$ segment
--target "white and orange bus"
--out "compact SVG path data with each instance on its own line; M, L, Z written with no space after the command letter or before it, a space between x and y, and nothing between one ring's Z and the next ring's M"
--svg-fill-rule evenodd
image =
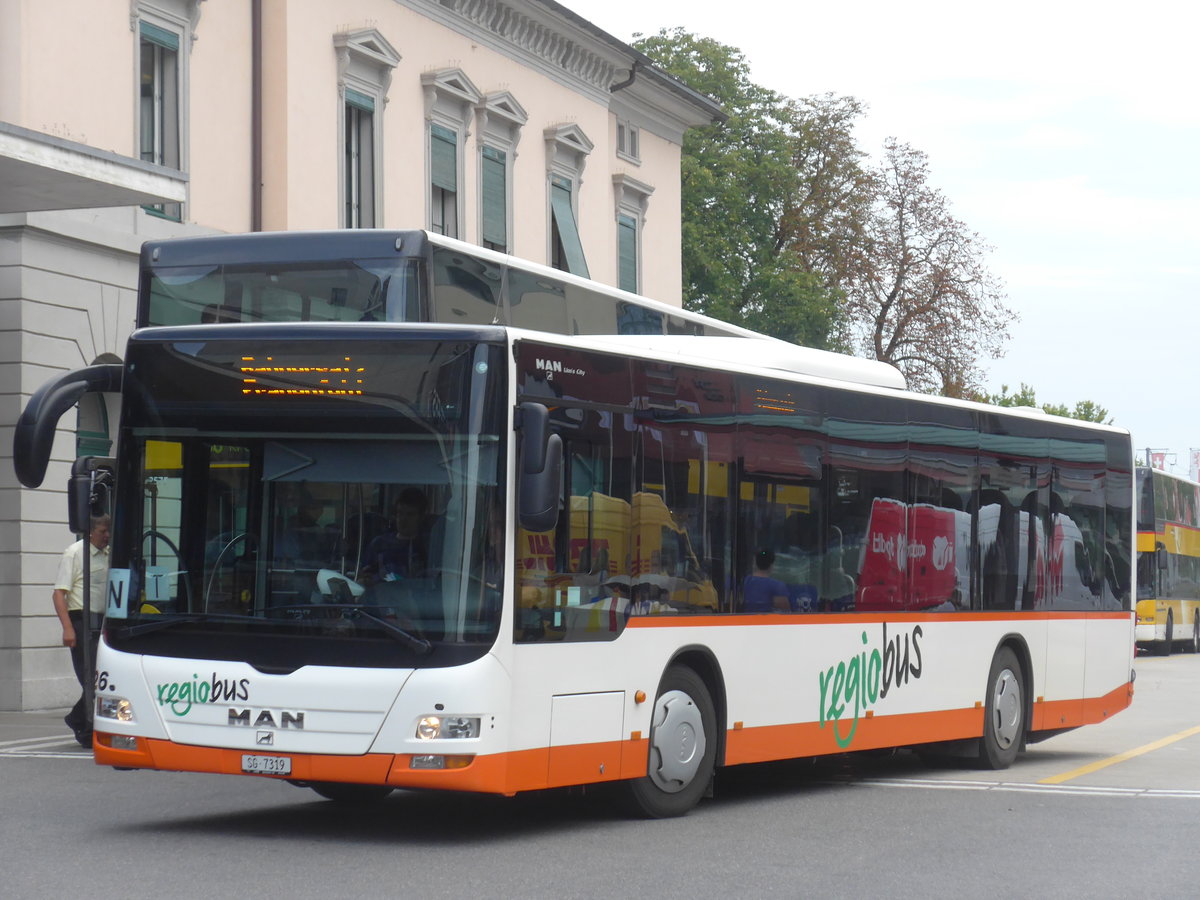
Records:
M95 760L116 767L265 776L310 787L329 799L368 800L400 787L503 793L619 781L644 815L681 815L700 800L720 767L884 747L966 745L985 767L1007 767L1027 743L1112 716L1132 700L1133 465L1129 434L1112 428L908 393L894 369L762 339L552 271L419 233L350 232L166 242L146 245L139 320L121 368L63 376L33 397L17 429L15 456L23 483L40 481L55 420L87 387L120 388L122 403L107 614L96 669ZM765 586L789 611L746 612L745 599ZM517 311L525 301L544 313L543 329L523 328ZM776 561L769 575L754 572L760 550ZM572 318L571 296L594 301Z
M1200 485L1186 478L1148 467L1137 467L1137 474L1136 639L1138 644L1164 655L1170 654L1176 643L1184 641L1191 652L1200 652Z

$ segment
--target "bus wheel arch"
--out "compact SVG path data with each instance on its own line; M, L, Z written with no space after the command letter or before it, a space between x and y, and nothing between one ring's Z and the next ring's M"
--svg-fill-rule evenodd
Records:
M684 815L708 794L723 740L717 693L721 693L714 660L702 653L680 653L667 665L657 688L651 717L646 775L625 783L628 805L634 813L650 818L666 818Z
M1031 726L1032 679L1027 647L1020 641L1010 639L1001 643L995 652L988 673L984 703L983 733L979 740L978 761L982 767L995 770L1008 768L1025 745L1025 738Z
M674 666L682 666L692 669L703 681L712 701L715 713L715 728L717 739L715 767L719 768L724 765L726 745L726 730L724 724L727 720L727 700L723 673L719 663L709 648L697 645L680 649L664 669L664 677L667 670Z

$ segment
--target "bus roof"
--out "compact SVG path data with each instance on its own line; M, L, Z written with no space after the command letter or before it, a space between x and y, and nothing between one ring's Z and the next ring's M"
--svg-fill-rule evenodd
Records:
M1128 434L1128 430L1121 427L1053 415L1039 408L1021 407L1000 407L974 401L909 391L901 374L889 364L795 345L760 335L751 340L713 336L667 335L564 335L544 333L509 327L514 339L586 348L602 352L626 353L652 359L674 356L690 365L723 368L752 373L773 372L822 382L833 386L884 394L902 393L919 402L986 413L1114 434Z
M844 382L903 390L907 387L903 375L889 364L792 344L773 338L758 336L751 340L733 337L678 335L593 336L596 343L624 349L644 349L656 355L670 355L720 361L738 365L772 369Z

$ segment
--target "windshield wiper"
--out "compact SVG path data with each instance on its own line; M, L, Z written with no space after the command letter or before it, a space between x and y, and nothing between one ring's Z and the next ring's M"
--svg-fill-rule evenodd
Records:
M170 628L180 624L214 620L225 621L261 621L260 617L229 613L180 613L172 614L168 613L155 616L150 620L122 627L116 633L119 638L127 638Z
M272 607L270 611L298 609L342 610L355 612L365 618L377 624L390 636L420 655L426 655L432 651L433 645L430 641L408 631L372 612L373 607L362 604L307 603Z

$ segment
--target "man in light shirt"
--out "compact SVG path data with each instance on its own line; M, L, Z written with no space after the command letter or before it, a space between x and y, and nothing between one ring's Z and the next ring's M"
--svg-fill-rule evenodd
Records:
M92 517L88 542L78 540L64 551L54 585L53 604L63 629L62 642L70 651L75 674L82 689L93 674L85 669L83 634L84 596L83 574L85 542L90 552L91 619L89 660L94 668L96 646L98 642L100 617L103 612L109 564L110 516ZM92 745L92 728L91 713L86 707L86 689L64 720L80 744L89 749Z

